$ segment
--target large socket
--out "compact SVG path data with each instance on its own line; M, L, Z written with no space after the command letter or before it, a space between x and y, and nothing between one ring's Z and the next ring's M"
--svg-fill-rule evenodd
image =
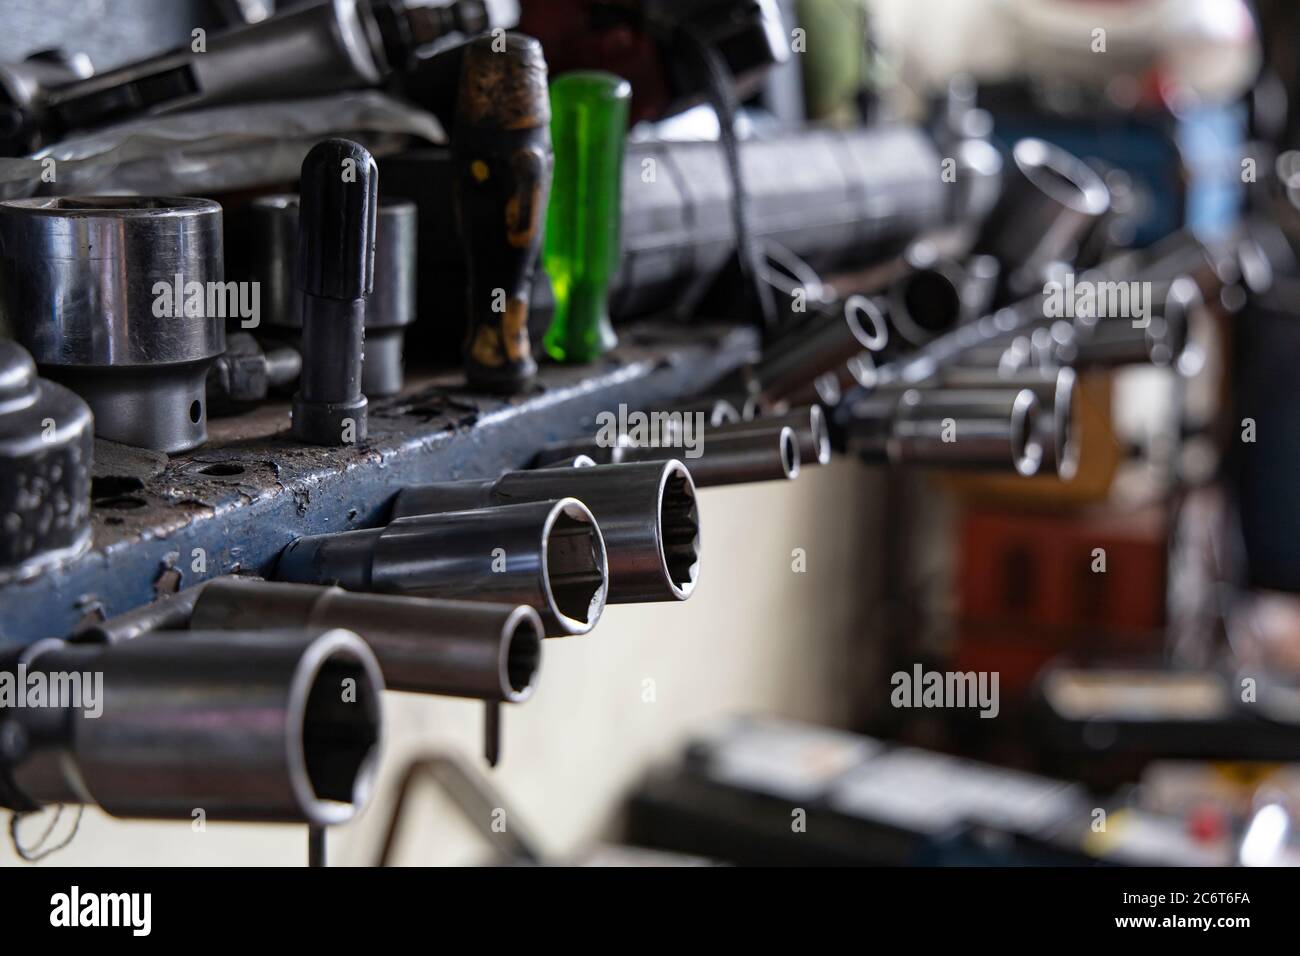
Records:
M563 499L403 518L391 522L387 527L304 537L293 541L280 556L274 577L282 581L338 585L348 590L531 605L540 613L548 637L587 633L596 625L606 602L609 575L604 539L593 513L576 498Z
M117 817L191 820L200 809L209 820L342 824L367 802L374 783L382 732L380 697L384 682L372 652L355 633L339 629L306 631L156 633L109 645L42 641L23 650L11 669L86 680L103 675L97 716L80 707L7 709L0 717L10 741L19 741L19 756L8 755L8 793L0 773L0 802L22 811L53 803L90 803Z
M700 566L700 526L694 481L682 462L675 461L632 463L575 468L509 472L496 479L457 481L407 488L397 495L391 515L396 518L533 501L546 501L568 496L578 498L589 508L599 524L609 559L609 603L631 603L686 600L695 588Z
M209 365L225 350L224 321L239 290L224 283L221 206L205 199L132 197L61 197L11 200L0 204L0 241L3 245L0 309L13 334L28 348L43 374L73 389L92 407L96 436L131 445L171 453L191 449L206 441L205 379Z

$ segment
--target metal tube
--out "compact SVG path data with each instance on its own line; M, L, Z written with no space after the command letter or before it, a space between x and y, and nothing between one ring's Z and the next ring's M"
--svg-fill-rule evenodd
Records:
M1065 481L1072 479L1077 472L1079 455L1079 440L1074 418L1074 402L1077 390L1077 374L1069 367L1050 369L1028 368L1003 373L994 367L958 366L944 370L940 377L942 388L983 390L1007 388L1027 388L1033 392L1038 401L1039 410L1035 418L1035 438L1042 447L1042 474L1053 474Z
M351 590L532 605L540 614L549 637L590 632L607 602L608 570L604 540L596 520L586 506L572 497L551 501L510 505L397 519L385 528L302 537L291 543L281 555L274 576L277 580L319 584L337 584Z
M206 819L331 824L347 821L367 801L374 781L382 729L380 696L384 683L374 656L357 635L342 629L243 633L188 632L148 635L114 645L72 645L56 640L30 646L21 666L51 676L102 676L98 715L82 706L7 710L4 717L26 727L30 749L10 773L17 795L36 805L58 802L93 803L115 817L193 819L200 810Z
M392 516L396 518L532 501L546 501L569 496L580 499L593 513L604 539L609 565L609 603L628 603L687 600L695 588L700 565L700 532L695 486L688 468L677 460L509 472L495 480L447 482L404 489L394 501Z
M766 349L763 357L753 370L763 401L775 401L784 398L812 382L820 375L837 368L864 350L879 351L888 341L888 330L884 315L872 299L852 294L827 315L813 319Z
M194 605L192 627L201 630L241 630L259 627L316 629L327 626L342 627L357 633L374 652L388 689L517 703L531 696L541 661L543 625L535 610L526 605L434 600L423 598L349 593L339 588L224 577L209 583Z
M789 426L773 425L766 429L733 435L714 435L705 439L696 458L687 458L685 462L697 488L775 480L790 480L798 475L801 461L797 436ZM646 446L625 446L615 450L624 461L662 461L672 450Z
M1004 470L1009 466L1017 473L1027 477L1038 473L1044 452L1037 436L1038 401L1032 390L1012 388L970 389L908 388L900 394L886 390L855 402L851 409L851 423L848 439L849 448L868 460L888 462L895 465L915 464L954 468Z
M831 459L831 442L825 414L819 405L809 405L776 415L764 416L750 420L716 425L707 429L705 444L720 436L765 433L778 426L789 426L794 432L798 444L800 461L803 465L826 465Z

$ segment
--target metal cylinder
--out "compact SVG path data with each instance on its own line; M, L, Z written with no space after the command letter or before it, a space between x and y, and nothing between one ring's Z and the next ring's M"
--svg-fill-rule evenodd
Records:
M1039 473L1054 475L1064 480L1071 480L1077 472L1080 448L1079 436L1074 414L1074 404L1077 391L1077 375L1072 368L1039 369L1029 367L1014 371L1001 372L995 367L957 366L945 370L941 375L943 388L984 390L1006 388L1027 388L1033 392L1038 401L1038 413L1035 417L1035 439L1042 447L1042 466Z
M88 682L102 677L97 703L83 697L76 706L5 711L24 728L30 750L12 771L13 787L31 803L94 803L113 816L139 818L227 820L334 824L346 821L367 801L374 782L382 729L380 696L384 683L374 656L358 636L344 629L241 633L178 632L148 635L113 645L71 645L55 640L29 647L20 664L24 669Z
M958 262L945 257L940 257L929 243L918 242L908 249L904 257L908 270L890 286L888 297L888 318L891 329L903 343L917 346L956 327L963 317L963 290L966 280L964 271Z
M1027 294L1041 284L1044 270L1053 262L1070 261L1083 239L1109 207L1110 199L1105 184L1087 164L1061 148L1039 139L1029 138L1018 140L1011 151L1011 163L1005 167L1001 197L984 221L975 244L975 252L995 257L1002 267L1004 292L1012 298Z
M277 580L321 584L337 584L347 589L440 598L528 604L540 613L548 636L583 634L594 628L607 600L608 568L604 540L596 520L586 506L572 497L556 500L402 518L384 528L302 537L290 544L281 555L274 575Z
M687 600L695 588L700 566L700 527L694 483L688 468L677 460L510 472L495 480L447 482L404 489L394 501L393 518L531 501L545 501L571 496L579 499L590 509L600 527L609 560L609 603L632 603Z
M861 295L851 295L824 315L813 319L807 325L793 331L767 348L753 372L763 399L770 402L783 399L812 382L820 375L837 368L864 350L878 351L887 344L889 334L884 315L873 301Z
M775 480L790 480L798 475L801 462L798 438L789 426L772 425L765 429L738 434L707 434L699 449L698 457L684 459L696 486L707 487ZM646 446L626 446L616 449L623 461L662 461L671 450Z
M1009 466L1022 476L1033 476L1041 466L1043 450L1037 439L1038 402L1032 390L1007 388L984 390L912 389L900 396L890 435L890 457L895 463L1003 470Z
M770 432L773 427L788 426L793 430L798 446L801 465L824 465L830 462L831 454L830 435L824 412L819 405L810 405L779 414L764 416L746 421L741 421L715 425L707 429L705 444L720 436Z
M417 228L416 205L410 201L381 197L378 208L374 258L374 287L365 305L365 338L361 389L369 398L396 394L403 385L403 350L405 329L415 321ZM252 273L268 306L268 322L296 340L302 329L301 296L294 284L297 252L299 196L291 194L261 196L251 204L253 258Z
M92 419L89 407L66 388L37 377L35 365L25 350L14 342L0 341L0 529L0 582L31 578L55 563L83 552L91 544L90 493L93 450Z
M201 630L240 630L257 627L314 629L331 626L355 631L374 652L388 689L517 703L531 696L541 662L543 626L537 612L527 605L433 600L424 598L350 593L338 588L224 577L208 583L194 605L191 627Z
M1119 317L1077 319L1072 327L1073 334L1057 348L1057 359L1079 367L1112 367L1135 364L1152 364L1162 367L1174 365L1183 354L1190 339L1190 327L1194 310L1203 306L1201 290L1191 277L1180 276L1168 284L1162 306L1142 322Z
M847 411L848 448L870 461L885 461L897 465L916 465L982 470L1013 470L1024 477L1036 474L1041 466L1044 450L1039 442L1038 401L1031 389L954 389L909 387L900 393L886 388L856 402Z
M222 213L220 205L204 199L131 197L14 199L0 204L0 243L3 247L0 304L4 319L46 375L68 386L91 405L98 437L170 453L194 448L206 439L205 377L210 363L225 350L224 318L239 314L241 296L236 285L223 283Z

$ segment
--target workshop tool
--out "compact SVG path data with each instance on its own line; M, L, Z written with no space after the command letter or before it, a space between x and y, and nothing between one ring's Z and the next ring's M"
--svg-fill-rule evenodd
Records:
M557 361L581 364L591 362L618 344L608 311L608 285L619 265L622 161L631 88L627 81L612 74L594 71L580 71L556 77L550 88L555 169L541 259L551 283L554 302L552 320L543 340L547 354Z
M300 189L299 239L295 273L302 298L302 370L299 390L293 401L292 434L298 440L317 445L342 445L363 442L367 433L367 400L361 389L366 297L373 291L378 171L368 150L353 141L332 138L314 146L303 162Z
M983 222L973 252L994 257L1000 265L1002 300L1017 299L1042 287L1046 269L1053 263L1071 262L1088 233L1108 210L1110 201L1104 182L1086 163L1062 149L1040 139L1028 138L1017 141L1011 151L1011 162L1004 167L1002 191L996 204Z
M539 42L522 34L506 33L499 37L483 36L470 41L465 49L452 140L456 216L468 267L468 326L464 360L469 387L494 392L515 393L528 386L536 372L528 329L529 298L545 220L553 166L546 64Z
M72 82L60 82L58 76L25 87L19 97L0 85L9 100L3 104L6 134L0 142L5 155L23 155L74 132L151 113L166 113L228 104L324 95L332 92L379 86L397 71L412 69L417 50L449 35L476 33L488 27L486 4L478 0L459 0L451 5L407 4L397 0L327 0L317 3L298 4L257 23L196 38L185 47Z
M348 590L402 594L438 598L528 604L539 612L548 636L582 634L592 630L605 606L608 584L608 567L603 537L593 514L576 498L563 498L552 501L499 506L468 511L400 518L381 528L302 537L289 544L280 557L273 577L280 581L339 585Z
M417 597L350 593L336 587L270 582L228 576L206 584L195 603L190 626L202 630L238 630L250 627L342 627L355 631L374 651L388 689L484 700L484 755L490 766L497 766L501 757L501 703L519 703L531 697L541 662L544 627L538 614L530 605L438 600Z
M365 335L361 390L369 399L399 393L403 382L403 346L406 328L416 320L417 211L414 203L381 195L377 211L374 262L374 284L365 308ZM296 284L299 197L290 193L259 197L250 204L253 251L251 275L260 285L267 310L268 325L296 344L302 328L301 294Z
M92 407L97 437L169 453L192 449L206 440L205 381L209 365L225 350L225 317L239 315L242 300L234 284L223 283L222 207L205 199L140 197L59 197L9 200L0 204L0 243L3 247L0 305L6 322L29 351L43 374L73 389Z
M765 250L775 242L822 270L858 265L896 253L903 244L944 221L954 187L933 174L943 158L923 131L902 124L851 130L800 130L742 142L752 232L763 238ZM735 247L728 218L731 190L716 142L627 142L623 163L621 205L621 265L610 285L609 311L614 322L667 311L687 317L696 313L694 303L717 283L723 284L718 297L724 304L735 296L724 276ZM444 291L465 287L466 251L455 225L451 153L445 148L422 148L380 159L385 194L416 200L420 218L419 315L438 316L437 323L420 322L407 333L422 344L419 351L448 365L457 364L467 322L465 304ZM544 333L552 296L543 270L538 271L531 298L535 339Z
M211 821L342 823L366 804L374 782L382 730L380 696L384 683L373 654L356 634L340 629L293 631L157 633L107 646L44 640L17 651L3 666L22 677L37 672L69 682L78 677L82 698L60 707L13 707L0 712L0 729L9 745L0 758L0 804L25 812L53 803L93 803L115 817L193 820L198 811Z
M903 256L908 272L891 284L887 298L889 324L895 335L895 344L920 345L934 337L952 330L960 323L983 315L995 299L1000 269L997 259L986 255L972 255L963 263L941 255L931 242L921 240L910 245Z
M962 365L944 369L938 377L939 386L945 389L967 389L984 390L1004 388L1026 388L1033 391L1038 401L1039 411L1035 419L1035 438L1042 448L1042 465L1038 474L1051 474L1063 480L1070 480L1077 472L1080 448L1080 438L1075 420L1074 408L1078 387L1076 371L1069 367L1047 368L1026 368L1002 372L995 367Z
M755 383L763 401L772 402L786 398L807 386L823 374L837 369L864 351L875 352L884 348L889 340L889 328L885 314L872 299L859 295L850 295L842 301L831 303L805 324L795 328L765 348L762 358L748 373L749 380Z
M887 389L854 401L848 408L847 447L868 462L998 471L1010 469L1026 478L1039 472L1044 452L1039 440L1038 401L1033 391L1027 388L1003 387L989 390L910 388L897 395Z
M444 600L348 592L336 587L272 582L228 576L208 582L195 597L190 625L194 630L313 629L329 626L355 631L374 653L388 689L514 703L525 701L532 693L541 661L542 623L536 612L527 605Z
M592 512L603 536L609 564L608 603L632 603L687 600L694 591L700 567L700 524L694 483L688 470L679 460L509 472L496 479L454 481L406 488L399 493L393 503L392 518L452 511L460 511L525 501L546 501L569 496L580 499Z
M771 415L761 415L748 420L716 424L711 423L705 431L705 444L720 436L760 433L767 433L773 426L788 426L793 430L798 446L801 465L824 465L829 463L831 456L831 441L825 414L820 406L815 404Z
M303 361L298 350L290 347L264 348L251 333L235 332L227 335L225 352L216 359L208 371L206 386L209 415L218 415L237 411L239 407L264 400L275 389L285 389L298 381Z
M0 339L0 527L0 582L28 579L53 564L81 553L91 544L90 495L93 448L91 409L71 391L39 377L30 355L15 342Z
M763 429L736 435L700 435L693 448L684 448L671 428L662 429L665 442L639 445L623 434L611 441L594 438L548 444L537 453L533 463L536 468L547 470L561 462L571 466L575 458L584 456L601 465L641 462L659 462L676 459L685 464L696 487L704 487L792 479L798 475L800 464L799 442L792 428L776 424Z

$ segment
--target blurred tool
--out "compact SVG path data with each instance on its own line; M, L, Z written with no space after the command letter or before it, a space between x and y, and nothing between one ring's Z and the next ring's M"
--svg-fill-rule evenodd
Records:
M378 171L369 152L357 143L337 138L315 145L302 164L298 252L295 274L302 304L302 370L300 388L293 402L292 434L298 439L311 444L331 446L363 442L367 434L367 400L361 389L363 343L367 298L373 290Z
M366 304L364 359L362 369L362 392L369 398L388 396L400 392L403 381L403 347L406 328L416 319L417 210L413 202L380 196L377 213L374 260L374 285ZM259 282L267 302L268 324L294 340L300 336L302 325L301 294L296 285L299 198L295 195L270 195L252 201L253 279Z
M170 453L192 449L207 440L205 381L209 365L225 350L224 316L240 314L240 296L224 282L221 206L205 199L159 197L66 197L11 200L0 204L0 226L5 252L0 307L19 340L28 348L43 373L75 390L92 407L97 437Z
M276 580L343 586L348 590L532 605L542 617L548 636L583 634L593 629L604 608L608 586L608 568L604 540L592 513L575 498L563 499L397 519L384 528L301 537L290 544L280 556L275 573Z
M682 432L680 423L659 429L646 443L639 443L627 434L620 434L607 441L604 437L545 445L536 456L534 464L539 467L570 461L576 456L586 456L596 463L605 465L635 462L660 462L677 458L687 466L696 487L706 487L776 480L790 480L798 475L800 464L799 442L793 429L778 423L740 434L711 434Z
M540 44L533 38L510 32L502 36L504 50L496 50L497 38L486 36L471 41L465 50L452 141L457 219L466 254L469 279L469 318L464 362L470 387L496 392L514 393L530 385L536 370L527 326L532 278L541 243L552 172L547 69Z
M4 516L5 534L0 539L0 581L21 580L32 577L59 560L80 554L91 544L90 491L93 450L92 417L89 407L68 389L38 377L35 366L27 352L15 342L0 340L0 515Z
M458 481L406 488L394 500L392 518L487 507L525 501L544 501L574 496L589 507L600 527L609 560L609 603L686 600L693 592L700 568L700 532L695 487L688 469L678 461L508 472L497 479Z
M233 103L320 95L336 91L380 86L392 73L412 67L416 50L450 33L476 33L488 27L486 5L479 0L463 0L449 5L407 4L397 0L326 0L292 7L263 20L206 37L197 36L189 46L67 84L60 74L26 86L17 98L9 86L1 151L18 156L60 139L71 133L148 113L170 112Z
M580 364L592 361L618 344L608 313L608 285L619 265L622 161L631 87L625 80L611 74L585 71L561 75L551 84L552 136L555 152L555 176L548 211L542 258L554 295L554 313L544 340L546 351L555 360Z
M0 805L27 812L49 803L94 803L113 816L191 820L200 808L207 819L328 824L345 822L368 801L376 773L382 729L380 698L384 683L370 649L349 630L151 634L108 646L44 640L11 654L0 666L12 673L73 674L83 682L102 681L98 691L61 707L5 709L0 715L0 732L8 745L0 755Z

